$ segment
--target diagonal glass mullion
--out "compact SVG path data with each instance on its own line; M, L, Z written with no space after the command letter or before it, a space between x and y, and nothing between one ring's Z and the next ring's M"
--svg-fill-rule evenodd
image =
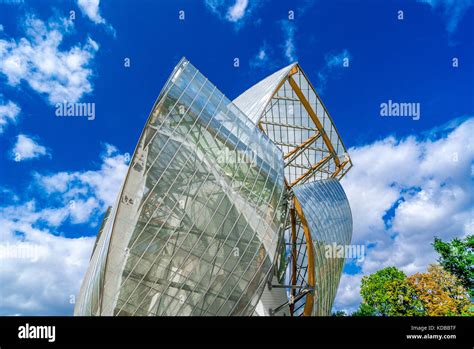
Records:
M219 210L215 210L213 216L209 219L208 223L204 229L203 228L203 232L201 235L199 239L197 239L194 245L197 243L204 233L204 231L211 223L214 216L218 211ZM220 203L219 201L219 207L223 200L224 200L225 196L224 195L221 199ZM231 206L228 211L226 216L231 212L232 208L232 206ZM189 254L188 254L182 264L189 258ZM225 141L227 141L231 133L229 133ZM224 125L224 123L222 123L219 129L220 130ZM221 226L225 221L225 220L221 220ZM182 245L187 237L186 237L181 244ZM216 137L219 133L220 132L216 132ZM251 172L250 171L250 169L249 169L247 173ZM219 231L216 231L216 235L218 232ZM167 290L165 288L165 290L163 293Z
M252 278L248 283L246 288L243 291L237 302L235 302L234 307L231 309L230 314L233 314L235 308L246 292L252 283L255 278L260 275L260 272L264 266L267 259L269 259L267 254L254 274ZM241 273L241 276L232 289L228 294L231 295L242 278L249 269L252 263L249 263L245 271ZM265 283L269 275L272 271L273 267L272 265L267 272L261 280L261 283ZM220 310L225 303L222 303L218 310L216 312L217 315ZM280 198L280 202L284 196L284 192L283 190ZM282 213L276 210L274 216ZM257 248L255 256L260 252ZM279 237L279 233L276 236L277 240ZM276 188L276 185L273 187Z
M224 123L221 123L219 128L218 131L223 127L224 127ZM225 143L230 135L231 133L229 132L227 137L225 141L223 142ZM219 134L219 132L216 132L216 134L214 138L218 136ZM212 117L209 121L209 124L212 120ZM208 226L211 222L211 219L208 223ZM229 109L227 109L227 114L229 111ZM223 197L221 201L222 201L224 197ZM184 240L183 241L184 243ZM160 253L161 255L161 252ZM156 261L156 258L155 259Z
M172 212L176 206L176 203L175 206L172 208L171 209ZM191 157L188 157L188 161L189 159ZM162 251L164 249L160 250ZM196 170L195 173L197 170L196 168ZM161 251L160 253L161 255ZM166 171L165 170L165 172L166 172ZM210 175L210 174L209 173L209 175ZM204 183L204 182L203 181L203 183ZM171 186L170 187L171 189ZM183 190L183 192L184 192L184 191ZM147 222L147 224L148 224L148 223ZM146 253L146 250L145 251Z
M239 216L236 218L234 224L230 230L230 231L225 240L224 243L226 243L229 237L232 232L232 230L242 215L242 211L240 210ZM245 226L246 227L242 229L242 232L237 241L235 245L237 245L240 240L242 235L245 233L248 226L248 219L247 222ZM218 269L219 270L223 269L223 267L228 260L229 256L230 258L230 253L229 255ZM258 175L257 174L256 179L252 188L253 189L258 181L258 176L259 175L261 171L261 167L260 166ZM213 281L209 283L210 286L204 294L206 294L210 289L215 280L215 277ZM200 300L197 300L195 306L191 309L191 313L195 309ZM196 286L200 284L204 278L204 275L198 282ZM182 306L178 309L178 314L181 310ZM246 177L243 182L244 182L247 177L246 175ZM242 255L241 259L244 256ZM189 296L185 299L189 298ZM231 270L230 275L232 272ZM249 243L250 245L250 240Z
M240 241L241 238L245 232L245 228L242 233L239 237L238 241ZM226 262L227 264L228 258L231 256L229 255L226 259L222 265L225 265ZM245 253L243 253L241 258L243 258L243 257ZM194 311L192 310L198 305L194 305L196 306L190 311ZM246 228L248 224L248 223L247 221ZM202 277L200 281L203 279ZM235 269L236 268L232 269L235 270ZM214 283L214 281L211 282ZM199 302L200 301L196 302L199 303ZM179 311L181 309L180 307ZM260 169L259 172L260 174ZM268 180L268 175L267 178ZM230 235L227 237L228 238ZM236 265L237 267L237 262ZM212 285L211 283L210 286ZM239 216L240 218L240 215Z
M183 145L181 142L174 153L173 157L168 161L168 166L164 168L160 175L153 186L149 191L146 197L142 202L137 212L142 212L144 204L154 192L155 188L169 169L170 165L177 155L178 155L179 151ZM169 187L167 192L163 196L168 194L172 186L184 169L191 156L188 156L184 161L184 165L180 169L177 174L175 174L174 180ZM163 146L153 162L154 163L168 143L170 138L169 137ZM142 233L147 226L152 217L158 208L156 208L150 216L149 220L142 229ZM186 139L186 138L194 127L197 121L197 118L196 120L189 130L187 134L182 138ZM224 96L223 95L219 103L219 105L222 101ZM130 249L134 247L133 243L132 246L129 247ZM214 94L212 93L209 98ZM204 111L205 105L202 110ZM198 169L196 169L195 172L196 173ZM152 165L149 166L152 168ZM138 237L139 237L141 232Z
M217 134L216 135L217 137ZM208 222L208 224L209 224L209 223ZM191 228L190 227L190 229L191 229Z
M186 111L182 116L172 131L169 135L169 137L158 153L145 171L144 178L148 174L153 167L155 163L166 148L169 141L179 128L182 122L184 121L200 92L204 87L209 80L205 79L199 90L194 97L188 107ZM155 184L155 185L150 191L148 195L143 199L137 211L138 213L147 201L151 192L159 181L159 179ZM186 91L190 85L189 83L176 101L176 102L172 109L174 109L180 100L180 98L186 94ZM155 132L148 143L149 144L144 145L144 149L149 146L159 132ZM172 161L180 149L182 144L180 144L173 157L170 162ZM209 96L210 99L216 89L215 85L213 91ZM171 113L170 111L165 119L168 119ZM193 81L198 72L193 76ZM204 110L205 106L204 105L201 111ZM207 100L206 105L209 100Z
M150 218L144 226L135 241L138 241L140 236L146 228L151 220L154 214L158 208L156 208L150 216ZM169 166L169 165L163 170L162 174L153 187L150 191L147 197L148 198L154 190L156 186L160 181L162 177L166 172ZM171 160L170 163L178 153L180 148L184 144L180 144L175 154ZM171 190L172 186L178 177L179 176L176 176L173 182L169 187L168 191L165 195ZM185 164L187 164L187 162L191 157L192 156L188 156L186 161ZM221 99L220 104L224 98L223 94ZM135 267L131 269L134 270L134 269L139 262L137 262L135 266ZM185 166L183 166L180 171L181 172ZM133 244L129 249L133 248L134 246ZM126 280L126 278L122 284L123 286ZM197 172L198 168L194 171ZM175 208L173 207L172 211ZM145 254L146 250L145 251L143 254ZM120 289L117 291L120 292Z
M229 296L233 292L242 278L250 267L255 259L255 256L259 253L259 249L257 249L252 259L250 259L250 262L244 272L242 272L240 277L237 281L232 289L229 293ZM285 193L284 189L283 191L282 189L280 198L277 202L281 203ZM281 214L281 212L277 209L275 209L275 211L272 222L275 218L277 214ZM242 259L250 245L248 245L242 254L241 260ZM216 314L217 314L225 303L224 301L218 309L217 308ZM220 290L222 290L229 279L227 279L223 284ZM273 187L272 193L274 192L277 187L277 182ZM257 235L257 231L256 229L254 233L252 239L254 239ZM265 233L267 232L270 227L268 224ZM238 264L238 263L236 263L233 269L234 271ZM276 233L276 239L280 238L278 233L277 235ZM206 310L210 307L213 303L210 303ZM262 262L262 267L264 263L265 262ZM267 175L267 179L268 181L268 177ZM264 258L268 258L267 256ZM268 208L267 211L268 213Z

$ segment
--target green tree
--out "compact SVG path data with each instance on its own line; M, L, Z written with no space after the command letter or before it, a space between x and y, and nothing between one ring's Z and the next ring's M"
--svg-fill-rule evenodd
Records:
M348 315L343 311L339 310L340 311L336 311L332 313L332 316L343 317Z
M433 245L435 250L440 254L438 261L445 269L457 277L462 285L468 292L471 297L474 297L474 235L469 235L463 240L455 238L449 242L445 242L435 236Z
M357 310L350 315L353 316L376 316L377 314L376 310L374 308L363 302L362 302Z
M401 271L394 267L388 267L368 276L363 277L360 292L364 302L366 304L374 309L377 315L388 316L411 316L424 315L425 311L423 305L418 296L415 290L407 281L406 275Z

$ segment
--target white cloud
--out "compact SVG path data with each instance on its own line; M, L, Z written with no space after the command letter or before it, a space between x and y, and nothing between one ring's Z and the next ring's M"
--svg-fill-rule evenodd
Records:
M99 8L100 0L77 0L77 3L82 12L92 21L97 24L100 24L105 23L105 19L101 17Z
M361 274L350 275L343 273L339 285L335 302L335 309L344 311L349 314L353 312L357 307L357 306L362 300L360 293L360 287L362 276Z
M454 33L463 17L470 7L474 6L474 0L418 0L416 2L425 3L429 5L436 11L442 10L442 15L446 23L446 30L450 33Z
M227 19L232 22L236 22L243 18L245 14L245 11L248 5L248 0L236 0L233 6L228 9L227 15Z
M115 199L128 167L126 163L126 156L117 153L117 149L111 145L105 144L106 150L102 157L102 163L99 170L94 170L81 172L77 171L73 172L59 172L54 174L46 175L35 174L37 183L48 195L55 194L60 194L68 203L71 199L77 201L77 197L90 197L91 194L104 206L112 205Z
M48 150L43 146L38 143L32 138L23 134L17 135L17 140L12 150L11 151L11 155L13 160L18 162L38 158L42 156L50 156Z
M33 205L28 203L21 206L14 206L0 207L0 264L0 315L64 315L71 314L73 306L70 302L72 297L76 295L88 262L94 241L94 237L66 238L46 228L35 227L38 214Z
M116 32L112 25L108 24L106 20L101 16L100 11L100 0L77 0L78 6L83 14L89 18L93 23L105 25L108 32L112 34L115 38Z
M270 47L266 44L268 43L264 42L257 52L257 54L250 59L249 64L251 68L261 68L270 69L274 67L275 65L270 59L271 52Z
M4 102L0 97L0 134L2 134L8 123L15 123L19 114L21 110L19 106L11 101Z
M0 40L0 73L5 75L9 84L16 87L23 81L27 82L30 87L39 93L47 96L48 101L52 104L66 102L75 102L93 90L90 80L94 74L90 68L90 63L98 49L98 44L89 38L84 45L76 45L67 50L62 50L63 42L63 35L68 33L73 27L72 22L55 20L46 23L30 15L26 19L24 23L26 36L19 39Z
M345 62L350 63L351 55L347 49L343 49L343 50L337 53L333 53L325 55L325 64L322 69L318 72L318 82L316 87L319 93L323 92L326 86L329 77L338 77L340 73L345 66L344 64Z
M284 20L286 21L281 21L281 27L283 31L284 37L284 54L288 62L291 63L297 61L295 42L296 27L292 22Z
M287 62L290 63L297 62L298 58L296 51L296 46L295 42L296 38L297 27L295 19L281 20L278 22L283 33L283 54ZM297 8L294 12L295 18L298 18L304 15L314 4L316 0L302 0L299 4Z
M335 54L330 54L326 56L326 65L330 68L338 67L342 67L344 62L344 59L349 58L350 58L350 54L346 48L339 53Z
M354 166L342 182L350 203L353 216L354 228L352 244L366 244L366 258L358 264L362 271L355 275L343 275L335 304L336 309L355 310L360 300L358 295L361 275L366 275L388 266L396 266L409 275L425 270L427 265L436 261L437 255L431 245L435 235L447 240L473 233L474 191L472 180L472 168L474 160L474 146L472 138L474 131L474 119L470 118L450 130L445 130L444 135L433 135L425 140L410 137L399 140L389 137L371 144L349 149ZM374 247L367 248L369 244Z
M36 199L22 202L17 197L8 204L0 205L0 299L0 315L71 315L73 308L71 301L77 294L89 261L95 237L72 237L63 225L68 219L70 224L84 223L82 236L96 232L97 226L91 228L89 223L96 221L115 198L124 178L127 167L125 163L126 157L118 153L115 147L107 144L101 158L101 166L97 169L86 171L62 172L46 175L36 174L30 189L37 192ZM23 251L20 257L15 251ZM31 197L31 192L26 192L27 196Z
M235 25L235 28L239 29L247 20L255 9L261 5L262 1L254 0L205 0L205 5L207 9L208 9L220 19L231 23Z

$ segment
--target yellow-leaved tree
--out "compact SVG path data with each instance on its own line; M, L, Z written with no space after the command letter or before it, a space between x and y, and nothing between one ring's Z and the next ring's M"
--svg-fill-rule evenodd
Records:
M474 315L470 309L472 305L469 298L467 290L462 286L456 277L444 269L441 265L435 264L431 264L426 273L417 273L407 278L407 282L415 289L423 305L428 316L467 315Z

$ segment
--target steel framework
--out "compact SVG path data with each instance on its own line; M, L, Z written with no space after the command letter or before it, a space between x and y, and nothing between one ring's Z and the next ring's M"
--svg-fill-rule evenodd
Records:
M314 300L317 295L315 279L316 270L314 252L314 244L305 215L300 203L292 190L295 186L329 178L338 180L342 179L352 166L350 158L334 124L318 94L298 63L294 63L273 74L255 85L234 100L235 104L255 122L258 126L284 153L283 159L285 164L285 184L290 193L291 206L285 232L287 243L291 248L291 256L288 268L291 282L288 287L291 299L289 303L291 315L301 315L308 316L313 314L324 315L328 312L313 308Z
M138 143L116 203L108 210L100 229L75 308L75 315L253 315L329 315L344 261L327 260L324 256L324 246L331 243L349 243L352 232L352 219L347 199L339 183L353 164L327 110L299 65L294 63L265 78L231 102L184 57L175 68L154 105Z

